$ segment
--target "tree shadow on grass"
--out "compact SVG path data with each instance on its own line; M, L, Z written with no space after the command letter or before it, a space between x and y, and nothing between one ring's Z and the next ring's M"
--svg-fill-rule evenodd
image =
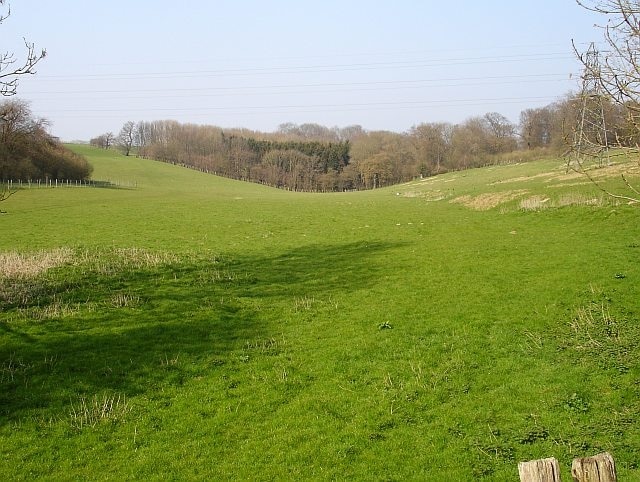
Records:
M369 287L377 282L378 273L382 267L377 256L385 251L398 247L400 243L369 242L337 245L310 245L299 247L271 257L241 257L236 259L235 263L237 271L251 273L254 279L244 287L246 296L262 298L300 296L316 292L326 295Z
M377 283L381 253L399 246L391 243L355 243L305 246L269 256L240 256L224 261L201 258L188 260L155 269L127 270L108 276L87 272L48 287L46 296L33 301L32 313L39 313L56 306L77 307L76 311L44 319L11 318L15 310L0 315L0 425L28 417L48 418L65 411L80 397L91 397L106 391L133 397L141 395L152 398L168 389L175 390L193 378L208 376L234 362L233 352L241 349L246 340L265 339L273 335L272 323L256 305L257 301L268 307L288 298L309 295L326 296L347 290L365 289ZM63 268L59 276L66 276Z

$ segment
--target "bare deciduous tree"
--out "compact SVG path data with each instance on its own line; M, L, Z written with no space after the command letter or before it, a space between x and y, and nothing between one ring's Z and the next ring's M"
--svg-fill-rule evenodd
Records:
M90 140L90 145L104 149L109 149L112 145L115 138L114 134L112 132L108 132L95 137Z
M29 42L25 39L24 41L27 52L26 58L21 62L13 52L0 52L0 95L5 96L12 96L17 93L18 79L21 75L34 74L36 64L46 56L46 50L36 51L34 44ZM0 25L10 16L11 12L9 4L4 0L0 0L0 8L5 7L6 3L6 12L0 12Z
M626 117L626 132L616 134L615 147L622 149L637 157L640 153L640 0L575 0L579 5L588 10L601 14L607 19L606 24L602 26L604 40L607 45L606 53L595 62L585 53L575 52L584 67L586 75L595 80L608 100L619 107ZM623 174L623 180L632 195L616 194L606 191L610 196L640 204L640 191L629 182ZM603 190L602 186L596 183Z
M108 132L104 134L104 143L105 141L104 147L105 149L109 149L113 144L115 140L115 136L112 132Z
M18 78L22 75L35 73L35 65L46 56L46 52L43 48L40 53L36 53L35 45L24 39L25 44L27 51L27 58L20 64L14 52L0 52L0 96L8 97L17 94ZM0 25L10 16L11 12L10 5L4 0L0 0L0 8L4 8L6 3L6 11L0 11ZM0 202L7 200L16 191L12 191L8 189L0 189Z
M117 141L118 145L124 154L125 156L129 156L132 148L134 144L136 124L132 121L127 121L122 127L118 136Z
M601 26L607 46L607 53L598 65L598 72L589 72L599 80L600 84L613 101L631 108L633 113L637 115L640 111L640 106L638 102L640 95L640 59L638 55L640 48L640 0L575 0L581 7L604 15L608 18L606 24ZM592 68L586 61L585 55L577 52L579 58L585 68Z
M428 176L440 173L445 162L448 161L448 152L450 148L450 136L453 126L446 123L422 123L410 129L409 134L411 141L413 155L416 165L417 172L422 176Z

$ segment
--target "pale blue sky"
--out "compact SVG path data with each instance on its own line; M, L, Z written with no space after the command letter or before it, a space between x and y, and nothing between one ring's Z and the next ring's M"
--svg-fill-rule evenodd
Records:
M51 120L51 132L66 140L90 138L107 131L117 132L125 121L168 119L194 123L272 131L285 122L314 122L328 126L358 124L369 130L384 129L402 132L421 122L461 122L472 116L497 111L517 123L521 110L546 105L578 88L579 66L571 51L571 38L586 50L589 41L600 41L602 36L593 23L602 20L579 7L574 0L484 0L433 1L429 0L343 0L305 1L189 0L182 1L118 0L99 2L84 0L11 0L12 15L0 27L0 49L23 53L22 36L49 51L36 75L20 81L19 98L30 101L34 114Z

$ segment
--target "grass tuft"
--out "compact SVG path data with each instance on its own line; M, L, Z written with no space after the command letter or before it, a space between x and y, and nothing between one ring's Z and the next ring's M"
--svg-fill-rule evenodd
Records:
M111 306L118 308L129 308L138 306L140 304L141 300L139 296L134 295L126 293L116 293L111 297L110 302Z
M14 382L17 376L21 375L23 376L33 368L33 364L26 363L21 359L16 357L15 354L11 354L8 360L2 363L0 367L0 383L10 382Z
M105 393L100 395L95 395L90 398L82 397L76 402L72 403L69 416L71 426L76 429L81 430L86 428L93 427L104 421L118 422L122 422L131 409L126 399L123 395L116 393Z
M550 199L544 196L536 195L521 200L519 204L521 210L526 211L537 211L551 207L549 203Z

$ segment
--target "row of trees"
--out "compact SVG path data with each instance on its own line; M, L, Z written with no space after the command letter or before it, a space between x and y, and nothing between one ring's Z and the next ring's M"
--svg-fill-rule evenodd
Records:
M112 133L103 134L91 140L91 144L103 148L119 147L122 152L184 165L225 176L267 184L288 189L322 191L375 188L448 171L465 169L489 164L523 160L546 153L560 154L567 149L580 105L579 97L570 95L545 107L528 109L521 112L519 124L514 124L501 114L494 112L471 118L460 124L442 123L422 123L403 133L384 131L366 131L359 125L330 128L316 124L283 124L273 133L264 133L241 129L224 130L218 127L179 123L175 121L126 122L117 136ZM609 102L606 106L607 122L614 136L628 128L623 113L615 104Z
M26 102L14 100L6 100L0 104L0 180L40 180L53 179L78 180L86 179L91 175L92 168L85 158L74 153L67 149L55 138L46 133L46 120L34 118Z

